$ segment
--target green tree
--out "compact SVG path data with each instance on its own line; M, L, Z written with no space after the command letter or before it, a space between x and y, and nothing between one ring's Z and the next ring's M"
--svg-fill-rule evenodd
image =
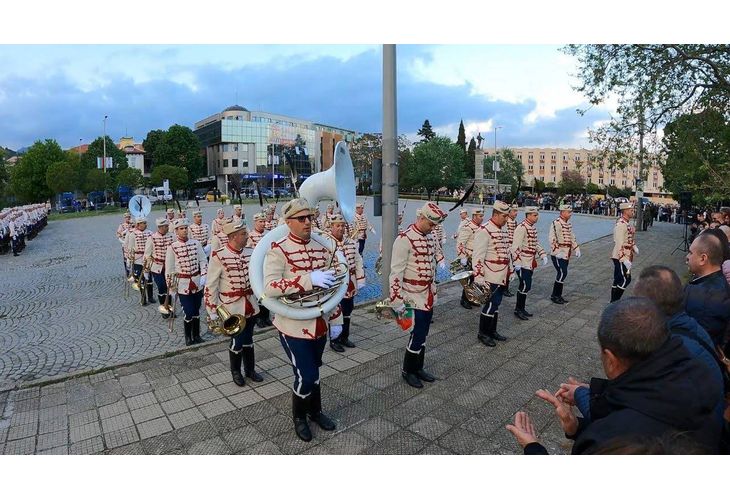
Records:
M456 143L461 147L465 154L467 151L465 130L463 122L463 118L460 122L457 139Z
M12 170L10 183L12 191L20 202L41 202L49 199L53 193L46 183L46 174L50 165L56 162L64 161L67 157L56 141L52 139L46 139L45 142L36 141L20 159L18 163Z
M524 185L524 168L521 161L517 157L513 150L505 148L501 150L498 155L500 169L497 173L497 179L499 184L510 184L512 196L515 196L519 186ZM483 159L484 169L484 177L488 179L493 179L494 175L493 162L495 159L495 155L488 155Z
M187 173L185 185L175 189L183 189L191 186L195 180L203 175L203 159L201 155L201 143L197 137L190 128L176 124L170 127L167 132L156 147L153 162L157 166L170 165L182 167Z
M428 142L436 136L436 135L432 128L432 127L428 119L426 119L421 127L416 134L424 138L418 143Z
M134 190L135 189L143 186L144 182L144 178L139 170L135 168L127 168L120 171L116 177L114 185L117 189L121 186L126 186Z
M94 191L104 191L111 186L111 181L109 172L105 173L100 169L93 169L91 170L86 170L84 175L83 188L84 192L88 193Z
M97 169L97 158L103 157L104 153L104 142L106 142L106 156L112 158L112 169L107 164L107 170L126 168L128 165L126 154L116 146L109 136L104 137L106 138L99 137L90 144L87 151L82 155L81 162L81 166L82 170L86 170Z
M442 187L453 189L463 186L465 177L464 172L464 151L447 137L439 136L434 136L430 141L420 143L413 148L413 160L407 175L409 182L415 187L420 187L426 190L430 200L432 192Z
M680 116L665 126L663 140L665 163L661 166L664 179L664 187L674 194L676 199L681 191L692 191L698 204L721 201L730 197L730 126L730 122L719 111L709 108L699 113Z
M382 159L382 134L376 133L364 133L348 145L355 172L355 176L361 179L368 179L368 184L371 177L371 172L373 159ZM397 138L399 158L399 177L402 173L402 161L407 151L409 154L412 147L411 143L405 135L401 135Z
M546 186L545 182L540 180L541 179L534 178L533 181L533 192L537 194L540 194L545 191Z
M474 137L472 137L468 147L466 156L465 173L472 178L475 178L475 173L476 167L475 163L476 143Z
M599 186L591 182L588 182L586 186L586 192L589 194L602 194L605 190L603 189Z
M80 174L78 166L67 160L55 162L48 167L46 174L46 183L49 189L55 194L66 192L73 192L80 187Z
M185 189L189 184L189 179L187 170L180 166L165 165L161 164L153 168L150 177L150 181L153 186L161 186L166 178L169 182L170 190L174 193L181 189Z
M586 189L586 181L579 171L575 170L568 170L563 173L561 181L558 184L558 194L561 196L568 194L576 194L583 193Z
M157 148L162 141L163 141L167 131L157 129L155 130L149 131L146 137L143 141L143 148L145 151L145 159L151 162L152 167L154 167L155 163L154 159Z

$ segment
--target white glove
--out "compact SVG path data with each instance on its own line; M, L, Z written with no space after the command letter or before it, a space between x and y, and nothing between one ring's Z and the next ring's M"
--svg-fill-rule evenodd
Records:
M373 227L370 227L369 229L372 234L375 235L376 233L376 232Z
M626 267L628 273L630 271L632 266L632 262L627 260L622 262L625 267Z
M543 256L542 259L543 266L547 266L548 264L548 258L547 256Z
M466 266L468 261L468 259L466 258L462 258L461 257L460 262L462 266Z
M441 243L444 244L445 244L447 240L446 241L446 237L444 237L443 239L442 237Z
M316 270L311 272L310 276L313 286L323 288L327 288L333 285L334 281L334 270L323 271L319 270Z
M576 249L575 254L577 258L580 258L581 257L581 253L580 249Z
M514 281L516 279L516 275L517 274L514 273L510 274L509 281L510 282Z
M206 256L210 256L211 248L211 244L207 244L203 249Z
M640 252L639 251L638 246L634 245L633 248L634 253L637 255L639 255Z
M331 325L330 328L330 339L333 340L337 339L340 335L341 334L343 329L342 325Z
M445 261L443 261L438 264L438 267L442 269L446 269L446 265Z
M217 321L219 318L218 314L214 312L215 313L210 314L209 316L211 321Z
M205 275L200 278L199 287L201 287L201 288L205 286L207 279L207 275Z
M515 273L517 273L521 271L522 267L521 265L515 265L514 268Z
M401 314L406 311L406 307L404 303L402 303L397 307L393 308L396 314Z
M357 287L358 291L366 286L366 284L363 280L362 282L358 282Z

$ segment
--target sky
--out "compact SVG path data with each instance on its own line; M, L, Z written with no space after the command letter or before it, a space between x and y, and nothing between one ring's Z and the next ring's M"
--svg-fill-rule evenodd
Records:
M4 70L0 75L0 145L13 149L31 145L34 141L53 137L64 149L90 142L103 133L103 117L107 114L106 132L114 141L125 135L141 142L149 131L179 124L194 128L194 123L235 103L250 109L276 113L363 132L379 132L382 128L382 45L66 45L0 45ZM401 44L397 46L398 132L413 139L426 118L437 133L456 139L460 120L464 121L468 140L480 132L491 147L496 125L498 146L587 146L587 128L608 116L607 109L593 109L582 117L575 110L586 106L583 96L573 90L576 61L559 51L560 45L427 45Z

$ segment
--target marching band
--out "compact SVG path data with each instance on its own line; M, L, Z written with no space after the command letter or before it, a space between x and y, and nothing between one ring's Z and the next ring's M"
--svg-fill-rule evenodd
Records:
M26 240L31 241L47 224L47 218L50 212L50 204L44 203L27 205L5 208L0 211L0 255L12 250L14 256L19 256L26 246Z

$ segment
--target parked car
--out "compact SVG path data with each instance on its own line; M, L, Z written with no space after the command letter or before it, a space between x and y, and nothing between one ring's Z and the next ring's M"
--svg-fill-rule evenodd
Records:
M291 196L291 194L288 189L282 188L278 188L276 189L275 190L275 196L282 197L287 197Z
M269 198L274 198L274 194L270 189L266 188L260 188L260 190L259 190L262 196Z

